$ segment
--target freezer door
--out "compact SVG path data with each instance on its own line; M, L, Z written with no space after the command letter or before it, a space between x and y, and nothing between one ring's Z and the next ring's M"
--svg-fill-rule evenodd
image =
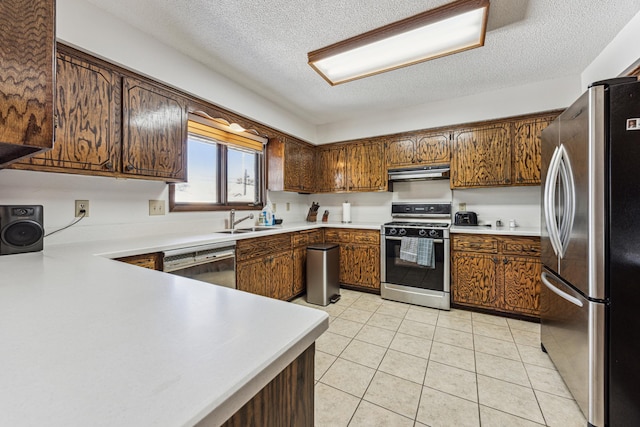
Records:
M584 94L553 123L549 133L543 132L542 156L543 160L542 235L542 263L584 294L594 299L605 299L604 265L605 185L606 162L605 149L605 97L604 86L595 86ZM550 139L557 131L557 139L555 143Z
M605 362L604 358L605 304L590 302L546 268L542 274L541 305L541 340L543 345L590 424L597 427L604 427L604 372Z

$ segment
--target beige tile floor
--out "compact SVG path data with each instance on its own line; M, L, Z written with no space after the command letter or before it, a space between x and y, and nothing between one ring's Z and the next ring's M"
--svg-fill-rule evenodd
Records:
M539 324L460 310L442 311L384 300L378 296L341 289L341 300L326 307L309 305L324 310L330 315L330 328L316 341L315 380L315 426L368 426L431 426L546 426L584 427L586 422L548 356L539 349ZM307 305L303 297L294 303Z

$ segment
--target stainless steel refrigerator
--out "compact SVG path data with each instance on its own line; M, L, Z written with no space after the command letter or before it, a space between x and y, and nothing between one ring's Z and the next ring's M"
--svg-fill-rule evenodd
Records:
M620 78L596 83L542 132L542 242L541 339L542 343L586 417L591 426L640 426L640 83L634 78Z

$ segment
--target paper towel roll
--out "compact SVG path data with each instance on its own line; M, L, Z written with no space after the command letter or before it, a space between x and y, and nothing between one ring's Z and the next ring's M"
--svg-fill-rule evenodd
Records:
M351 204L348 202L346 202L342 204L343 212L343 217L342 222L345 223L351 223Z

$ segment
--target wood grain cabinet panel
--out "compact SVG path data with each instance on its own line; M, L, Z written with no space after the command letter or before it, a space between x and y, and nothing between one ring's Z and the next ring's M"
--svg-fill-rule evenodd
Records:
M136 255L124 257L116 258L117 261L123 262L141 267L150 269L155 270L162 270L162 264L163 254L159 252L155 252L157 253L152 253Z
M540 312L540 286L541 262L530 257L505 257L502 259L504 267L504 304L503 308L508 311L530 315L539 316Z
M387 191L387 176L384 159L384 145L380 142L366 142L362 143L353 143L347 145L347 190L353 192L362 192L383 191Z
M317 159L315 168L318 179L316 190L319 192L343 192L347 190L346 169L346 147L342 144L341 146L325 147L320 148L316 153Z
M539 185L541 181L540 173L541 163L541 132L558 116L555 114L546 116L514 121L513 152L513 167L514 183L517 185Z
M187 122L186 103L175 94L161 87L128 76L123 78L123 151L122 155L123 173L163 179L169 181L184 181L186 177L186 155L185 151L187 134Z
M293 248L293 296L298 295L305 291L306 287L306 246Z
M310 193L315 191L315 152L313 147L287 139L281 138L275 138L270 140L267 146L267 189L274 191L289 191L303 193Z
M418 134L416 142L416 161L417 165L426 165L449 164L451 155L450 150L450 131L441 131L432 133Z
M452 167L451 188L457 188L497 186L511 184L511 157L510 128L509 123L498 123L496 124L460 130L454 133L454 141L452 157Z
M74 172L111 175L120 170L120 136L121 120L120 116L121 78L117 73L101 65L78 58L60 49L57 56L56 87L57 85L56 108L57 121L56 142L53 148L45 153L30 158L15 167L36 170L48 170L58 172Z
M0 27L2 31L0 41L0 168L21 158L52 148L54 141L55 20L55 0L2 0L0 4Z
M267 278L270 282L267 286L272 288L271 289L268 296L278 299L284 300L288 300L294 296L293 287L293 276L294 275L292 250L289 250L270 257L267 266L268 271Z
M398 168L411 166L416 163L416 137L412 135L410 136L392 137L387 143L387 168Z
M257 258L252 260L242 261L238 261L236 265L236 279L237 289L251 293L264 296L268 296L267 289L267 266L265 258Z
M324 229L325 242L338 244L340 252L340 268L339 279L341 284L347 287L376 293L380 293L380 250L379 231L375 230L343 229Z
M539 300L541 282L540 239L532 237L468 235L452 235L451 278L451 286L452 302L456 305L487 309L500 313L507 313L530 317L538 317L540 312Z
M497 257L493 255L487 255L463 253L454 253L452 260L453 281L452 292L453 301L457 303L489 308L494 308L499 306L499 290L497 284Z

